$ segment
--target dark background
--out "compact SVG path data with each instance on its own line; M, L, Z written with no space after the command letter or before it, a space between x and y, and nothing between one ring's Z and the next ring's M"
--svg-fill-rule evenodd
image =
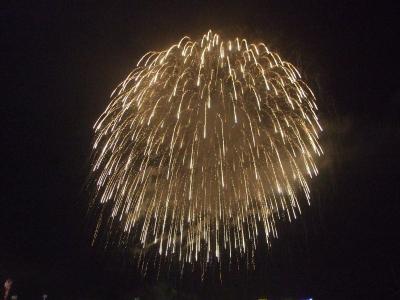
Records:
M384 1L299 1L245 1L241 4L195 1L149 2L124 4L111 1L106 5L91 1L68 1L51 4L39 1L36 5L10 4L0 8L1 48L1 141L0 280L13 276L19 299L38 299L42 293L49 293L49 299L116 299L138 295L155 299L157 295L196 299L255 299L262 296L289 297L313 297L317 299L377 299L400 298L400 255L399 120L400 99L398 57L398 9ZM109 101L109 94L134 66L141 55L150 50L162 50L186 35L197 37L211 28L225 36L242 36L255 41L265 41L268 46L303 71L317 95L324 132L322 141L326 154L320 163L320 175L312 183L312 207L304 206L303 216L291 224L279 224L279 240L274 240L270 249L258 249L256 271L246 270L224 274L222 283L212 274L201 283L199 274L188 272L181 280L174 272L161 275L158 282L153 274L143 279L137 270L120 255L113 255L99 247L90 247L90 229L85 215L89 194L85 187L89 169L92 126Z

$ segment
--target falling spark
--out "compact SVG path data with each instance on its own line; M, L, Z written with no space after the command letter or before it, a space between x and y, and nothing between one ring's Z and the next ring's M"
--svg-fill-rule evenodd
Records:
M110 220L109 232L117 223L126 246L128 237L137 237L143 254L149 247L156 245L161 257L177 256L179 261L193 263L202 258L206 264L215 258L219 261L223 252L231 257L233 252L254 257L258 236L262 233L268 242L272 236L277 236L276 220L284 215L290 220L300 214L299 194L304 194L308 203L310 197L309 178L318 174L315 158L323 154L318 135L322 130L316 114L317 109L314 94L301 78L298 70L262 44L250 44L244 39L237 38L233 41L223 41L220 36L210 31L197 41L185 37L165 51L147 53L139 61L137 66L113 92L111 102L94 126L95 132L93 174L96 181L97 195L94 200L100 206L108 205L111 209L110 216L100 216L99 221Z

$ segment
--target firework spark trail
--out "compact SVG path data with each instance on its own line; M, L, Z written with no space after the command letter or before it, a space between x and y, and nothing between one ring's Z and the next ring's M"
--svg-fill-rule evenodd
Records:
M147 53L141 58L136 67L112 94L112 101L93 127L95 132L93 173L96 179L98 193L97 202L112 207L111 218L120 225L126 236L137 235L143 249L156 243L160 256L176 255L182 262L193 262L204 256L206 262L214 258L219 259L223 250L231 256L233 251L244 254L255 249L258 235L263 234L267 240L276 235L276 219L284 215L290 220L301 213L298 194L302 190L308 202L310 197L308 178L318 174L315 158L323 153L317 137L322 130L316 114L317 108L312 91L302 80L297 69L262 44L249 44L244 38L226 42L210 31L196 42L186 37L165 51Z

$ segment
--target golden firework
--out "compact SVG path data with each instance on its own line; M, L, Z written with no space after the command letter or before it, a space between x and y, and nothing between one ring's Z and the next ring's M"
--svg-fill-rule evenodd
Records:
M271 236L276 236L276 219L285 215L289 220L301 212L298 195L300 190L309 203L310 194L308 179L318 173L314 158L322 154L322 149L318 141L318 135L321 130L316 113L317 109L313 92L301 78L299 71L290 63L283 60L262 43L250 44L244 39L224 40L210 31L199 40L194 41L186 36L167 50L147 53L141 58L136 67L111 95L111 102L94 126L95 133L93 170L96 180L98 195L95 199L101 206L109 205L110 217L122 232L122 241L135 236L143 249L156 245L161 256L175 255L182 262L193 262L204 258L205 263L215 258L219 260L222 252L232 257L233 252L243 254L256 249L258 235L264 235L268 242Z

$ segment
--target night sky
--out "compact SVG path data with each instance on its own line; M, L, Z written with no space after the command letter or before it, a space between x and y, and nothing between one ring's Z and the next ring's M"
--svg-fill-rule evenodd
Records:
M382 0L371 5L364 1L245 1L241 4L196 1L135 2L101 5L93 1L67 1L63 4L48 4L41 1L34 6L19 4L3 5L0 10L1 54L1 133L0 280L12 276L19 299L39 299L40 294L49 293L49 299L120 299L124 295L156 298L156 294L180 295L181 299L253 299L263 296L288 297L312 297L316 299L377 299L400 298L400 197L399 168L400 124L399 51L395 45L398 39L398 9ZM90 165L90 156L93 124L108 103L111 91L134 67L141 55L148 51L165 49L185 35L196 38L210 28L227 37L242 36L251 41L263 41L273 50L302 70L318 98L321 122L325 130L321 141L326 154L320 162L320 175L311 182L312 196L311 207L304 205L303 216L291 223L279 223L279 239L273 240L271 248L259 247L256 255L257 263L255 271L243 269L224 274L222 283L213 272L202 283L198 273L188 272L181 280L176 272L162 272L158 281L153 274L143 279L124 253L91 246L91 220L85 216L91 190L86 188Z

